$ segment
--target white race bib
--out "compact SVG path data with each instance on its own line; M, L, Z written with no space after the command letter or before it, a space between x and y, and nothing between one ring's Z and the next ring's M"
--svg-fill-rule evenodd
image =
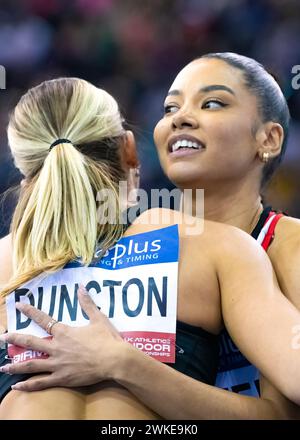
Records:
M93 300L126 340L149 355L163 362L175 363L175 348L177 301L178 255L179 251L178 226L174 226L122 238L98 261L93 261L89 267L83 267L79 261L70 262L61 270L51 275L39 276L14 291L7 298L8 332L18 332L43 337L50 336L34 322L18 311L15 307L15 301L27 302L48 314L58 321L71 326L83 326L88 324L88 319L78 303L77 292L79 284L85 285ZM7 351L16 363L38 357L45 357L41 353L10 345Z

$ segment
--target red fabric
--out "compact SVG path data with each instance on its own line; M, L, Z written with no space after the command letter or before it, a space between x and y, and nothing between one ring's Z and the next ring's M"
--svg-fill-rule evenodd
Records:
M275 216L270 225L267 233L262 243L262 247L267 251L267 250L271 243L273 238L274 238L274 234L275 228L279 220L283 215L284 214L280 213ZM275 214L275 212L271 211L266 221L267 224L267 222L271 216Z

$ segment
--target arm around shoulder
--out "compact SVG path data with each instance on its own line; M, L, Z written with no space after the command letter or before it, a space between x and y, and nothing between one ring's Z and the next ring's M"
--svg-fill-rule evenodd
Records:
M226 240L222 240L225 244L217 256L217 269L221 291L223 316L226 327L234 341L247 358L288 398L298 404L300 403L300 346L297 350L294 343L295 335L295 329L300 328L300 313L285 297L280 290L270 261L266 254L254 239L241 231L231 227Z
M300 310L300 272L299 268L300 254L300 220L289 217L282 217L276 226L275 237L268 251L268 254L272 262L273 267L276 273L280 287L285 296Z

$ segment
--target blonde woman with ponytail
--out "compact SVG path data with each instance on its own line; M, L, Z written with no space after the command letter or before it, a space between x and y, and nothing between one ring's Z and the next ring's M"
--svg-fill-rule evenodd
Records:
M13 265L15 269L11 283L3 290L4 294L43 272L53 272L62 268L66 263L77 256L81 256L83 263L87 265L91 262L96 243L101 236L104 250L108 248L122 235L122 224L103 224L97 221L97 208L95 202L95 194L104 187L112 190L118 203L118 181L125 179L125 172L121 166L118 149L120 141L126 136L115 100L104 91L100 90L83 80L67 78L45 82L32 89L22 98L10 120L8 131L9 142L16 166L26 178L27 182L21 190L20 198L13 217L11 228L13 246ZM105 159L107 145L99 145L102 139L113 139L115 144L111 144L109 161ZM80 146L91 143L89 153L95 153L95 160L82 153ZM47 108L42 107L47 102Z
M244 232L228 225L205 221L202 234L190 235L190 218L178 212L166 225L162 216L156 225L147 224L148 212L144 213L125 231L120 214L127 202L119 197L119 182L130 178L130 170L138 165L133 134L124 130L117 103L109 94L80 79L63 78L45 82L27 92L21 99L11 116L8 128L9 143L15 162L25 179L11 226L11 235L0 240L0 277L2 302L0 320L2 346L0 352L0 419L115 419L200 418L215 418L203 397L203 390L214 384L218 363L218 335L224 325L239 348L284 395L296 403L300 404L300 352L293 336L300 327L300 313L281 293L267 256L258 244ZM168 247L179 241L178 291L166 287L167 302L177 299L178 307L172 310L177 321L175 362L168 365L146 355L129 343L125 342L83 288L77 289L72 306L77 314L77 294L82 311L90 323L81 327L66 326L63 315L57 319L29 304L14 304L13 313L30 317L53 339L6 331L11 309L10 298L20 289L37 279L43 287L52 276L62 288L69 273L75 274L79 267L91 274L96 249L101 245L100 257L124 235L134 241L136 234L152 234L155 250L167 226L178 232L179 240L169 240ZM6 360L7 344L38 351L41 358L17 363ZM103 205L97 205L97 194L104 189L110 191L110 204L116 208L113 221L104 221ZM143 269L146 275L152 272L150 266L134 268L136 278ZM222 414L222 410L215 401L215 414ZM75 264L71 273L66 269L70 262ZM174 270L168 279L178 280ZM148 302L147 315L153 312ZM58 301L64 296L61 288ZM155 210L159 215L167 211ZM228 406L232 396L228 393Z
M75 78L62 78L55 80L47 81L29 90L21 99L11 116L8 128L8 138L15 164L25 177L21 186L19 200L12 219L10 235L3 240L8 253L12 249L12 264L5 266L0 279L2 283L2 298L30 280L41 275L44 277L61 269L70 261L80 256L82 264L88 266L93 259L97 243L101 241L102 254L123 235L124 225L119 221L122 202L119 198L119 182L125 180L130 169L138 166L134 140L132 133L124 130L117 103L108 93L83 80ZM55 389L44 396L38 394L31 405L31 396L20 412L14 399L14 414L18 418L84 418L83 401L86 393ZM98 220L101 213L97 212L97 193L103 189L108 190L113 197L116 221L104 223ZM133 403L137 415L148 417L152 414L141 405ZM5 328L5 316L2 303L1 324ZM46 412L42 409L46 400Z

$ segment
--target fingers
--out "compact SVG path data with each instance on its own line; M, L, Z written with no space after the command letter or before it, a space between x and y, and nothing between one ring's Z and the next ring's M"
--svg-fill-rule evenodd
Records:
M52 364L51 362L43 359L44 360L35 360L24 362L7 364L1 367L0 366L0 370L2 373L11 374L9 375L16 374L26 374L46 372L51 372Z
M50 316L38 309L28 304L16 302L16 308L29 318L35 322L42 328L50 334L54 336L57 333L64 328L64 325L58 322L53 325L53 320ZM91 298L84 286L80 283L78 291L78 297L80 305L91 321L99 320L99 317L102 316L96 305Z
M87 315L91 322L98 320L101 314L96 305L85 288L82 284L80 284L77 293L78 291L78 297L80 305L83 310Z
M54 374L50 374L46 376L41 378L19 382L11 386L12 390L25 391L27 392L32 391L37 391L57 386L61 386L62 385L58 379Z
M28 304L16 302L16 308L29 318L33 320L35 322L42 328L46 331L47 331L49 322L51 322L52 318L48 315L40 310ZM54 335L61 329L65 326L64 325L56 322L55 325L52 325L51 330L51 334Z
M111 334L115 335L117 337L121 337L118 332L108 318L98 309L96 305L91 298L84 286L81 284L79 285L78 294L79 302L82 308L89 318L91 322L96 322L104 328L105 327L110 330Z
M8 333L1 336L1 341L22 347L42 352L45 352L52 355L51 343L48 339L36 337L36 336L20 334L21 333Z

